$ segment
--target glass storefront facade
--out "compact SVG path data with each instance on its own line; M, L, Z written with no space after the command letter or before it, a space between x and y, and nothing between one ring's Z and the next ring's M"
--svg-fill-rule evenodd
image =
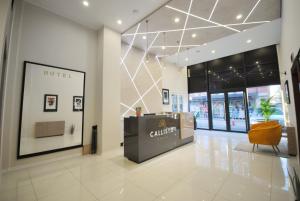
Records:
M279 70L277 56L276 45L262 48L218 59L194 65L187 68L188 80L189 102L189 110L194 113L197 124L197 128L242 132L247 132L252 124L263 121L264 119L260 105L262 99L267 99L271 97L271 102L274 112L270 117L271 120L276 120L283 125L285 124L282 104L282 96L281 92Z

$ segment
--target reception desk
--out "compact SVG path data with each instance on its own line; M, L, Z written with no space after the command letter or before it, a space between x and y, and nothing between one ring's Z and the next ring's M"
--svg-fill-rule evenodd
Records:
M137 117L130 117L124 119L124 156L130 160L139 163L171 150L188 143L193 142L194 136L194 121L192 113L173 113L175 114L161 115L153 115Z

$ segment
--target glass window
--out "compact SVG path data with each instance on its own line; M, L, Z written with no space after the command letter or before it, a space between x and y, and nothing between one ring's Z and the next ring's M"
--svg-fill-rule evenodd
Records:
M225 130L227 129L226 118L225 98L225 97L224 93L218 93L216 94L211 94L211 99L212 115L212 119L213 129L221 130Z
M271 85L269 86L255 87L249 88L247 89L248 103L249 116L250 120L250 125L255 123L264 121L264 117L263 117L260 105L261 99L267 99L271 97L272 97L271 102L275 110L275 112L271 115L270 119L273 120L277 120L282 126L285 123L284 118L282 103L282 101L281 90L280 85Z
M189 94L189 108L190 112L193 112L196 119L197 127L198 128L210 129L209 128L209 124L208 103L207 93L205 92L201 92L203 93L197 93Z

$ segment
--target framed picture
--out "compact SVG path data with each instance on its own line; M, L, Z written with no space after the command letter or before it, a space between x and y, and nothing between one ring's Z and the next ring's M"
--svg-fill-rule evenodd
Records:
M165 105L169 105L169 90L167 89L162 89L162 96L163 104Z
M73 96L73 111L83 111L83 97L81 96Z
M284 87L284 96L286 97L284 97L287 104L290 104L290 98L289 89L288 80L286 80Z
M57 112L58 102L58 95L49 94L45 94L44 97L44 112Z

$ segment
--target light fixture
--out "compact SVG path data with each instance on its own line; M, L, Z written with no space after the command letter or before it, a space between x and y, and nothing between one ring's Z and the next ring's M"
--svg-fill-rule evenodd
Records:
M229 69L232 69L234 67L230 66Z
M186 56L185 61L188 61L190 59L187 57Z
M245 42L250 43L253 41L250 39L249 39Z
M214 53L217 51L213 50L210 52L214 54Z
M147 36L145 35L141 37L145 40L147 39Z
M192 36L192 38L196 38L197 34L195 33L193 33Z
M259 64L259 61L254 62L257 64Z
M238 14L236 17L237 20L239 20L244 16L242 14Z
M122 20L117 20L117 24L122 25Z
M203 46L207 46L207 43L204 43Z
M167 48L164 46L161 47L163 51L164 50Z
M180 21L180 18L176 17L175 19L174 17L174 22L177 23L181 22Z
M83 3L82 4L86 7L90 6L89 5L89 2L85 0L81 2Z

